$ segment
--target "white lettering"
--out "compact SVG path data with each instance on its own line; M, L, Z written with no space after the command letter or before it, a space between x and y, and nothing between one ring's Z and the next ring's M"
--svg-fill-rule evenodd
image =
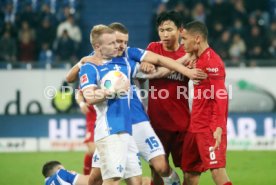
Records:
M158 98L163 99L167 99L169 97L169 93L168 90L164 89L162 89L158 91ZM164 93L163 94L163 92L164 92ZM165 96L162 96L163 95Z
M216 73L220 70L217 68L211 68L209 67L205 69L209 72Z
M214 89L214 85L211 85L211 89L206 89L203 91L203 95L204 99L208 99L206 100L210 99L214 99L214 92L215 94Z
M56 119L50 119L49 122L49 138L52 139L67 139L68 137L68 121L66 119L62 119L61 118L60 123L59 125Z
M276 137L276 122L273 123L273 118L266 118L264 121L264 131L265 137L270 138Z
M235 129L233 120L230 118L228 118L227 121L227 136L229 139L236 138L237 135Z
M256 128L256 123L254 119L252 118L240 118L237 123L238 125L238 132L239 138L255 138L256 136L256 132L255 134Z
M177 86L177 99L181 99L181 95L183 95L185 99L189 99L188 92L188 88L185 86Z
M85 120L83 119L71 119L70 122L70 139L74 139L83 138L83 137L85 134Z
M155 91L157 91L157 88L156 90L154 86L151 86L148 91L149 91L151 98L152 99L157 99L157 97L155 95Z

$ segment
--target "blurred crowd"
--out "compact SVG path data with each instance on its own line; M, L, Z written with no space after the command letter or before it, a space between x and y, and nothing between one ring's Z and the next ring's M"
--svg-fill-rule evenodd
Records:
M2 61L14 63L12 62L18 62L23 64L31 62L41 64L42 66L48 63L50 64L54 62L69 62L76 59L80 44L82 40L82 35L78 23L80 15L80 5L79 0L0 0L0 65Z
M276 0L152 0L155 5L154 13L151 19L153 24L150 42L159 40L155 25L155 19L161 12L169 10L176 10L183 16L183 24L193 20L198 20L207 24L209 31L209 42L213 48L217 51L224 60L228 66L257 66L276 65L276 48ZM82 40L82 31L79 26L81 10L81 0L0 0L0 65L6 63L26 64L27 63L37 64L43 66L47 64L69 63L77 60Z
M209 31L209 41L211 45L224 60L228 66L237 66L276 65L276 0L168 0L155 0L156 4L156 11L152 18L153 26L157 15L164 11L173 10L180 12L183 17L183 24L193 20L201 21L207 24ZM152 27L152 31L151 40L154 41L158 40L158 35L156 31L156 27Z

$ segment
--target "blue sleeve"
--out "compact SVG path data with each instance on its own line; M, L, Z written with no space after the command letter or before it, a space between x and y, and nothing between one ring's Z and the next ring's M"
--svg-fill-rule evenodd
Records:
M74 184L75 182L74 183L76 176L77 178L77 174L70 173L69 171L62 169L60 169L58 173L58 176L66 182L71 183L69 184Z
M135 61L136 62L141 62L143 59L146 53L146 51L142 49L138 48L134 48L128 47L126 50L126 57L130 59Z
M91 64L86 64L82 66L79 73L80 85L80 89L82 89L86 88L90 86L97 86L98 83L96 82L98 81L97 68Z
M136 75L136 74L138 71L140 64L137 62L133 60L129 59L128 59L131 71L131 76L133 79Z

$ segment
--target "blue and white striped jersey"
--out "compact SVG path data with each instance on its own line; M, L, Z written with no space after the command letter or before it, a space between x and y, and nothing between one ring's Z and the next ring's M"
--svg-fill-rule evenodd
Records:
M129 47L127 47L122 57L125 57L129 59L128 61L130 65L132 70L131 69L130 79L131 85L130 104L131 120L132 124L135 124L146 121L150 121L149 120L148 116L145 111L142 103L137 93L139 90L134 83L133 79L135 78L137 73L139 69L140 63L144 58L145 55L147 51L139 48ZM90 56L94 54L94 52L91 52Z
M136 63L130 62L130 64L135 70L131 74L132 78L131 83L132 86L131 91L131 99L130 103L131 115L132 124L136 124L142 122L149 121L148 115L147 115L145 111L142 103L140 99L139 98L138 94L137 94L139 90L134 83L133 79L135 78L138 71L139 65L139 64L143 59L147 51L137 48L127 47L123 55L124 56L130 59L129 61L136 61L134 62Z
M75 185L76 181L77 181L78 175L76 174L71 173L64 169L61 169L59 170L53 175L52 176L45 179L45 185Z
M93 105L96 111L97 117L96 122L94 139L96 141L107 136L121 132L126 132L132 134L131 116L130 109L130 102L129 94L126 95L119 98L109 99L100 103ZM123 57L118 57L106 62L102 65L95 65L91 63L87 63L82 66L79 73L80 81L80 86L82 90L86 88L91 86L95 86L100 87L100 82L104 75L113 70L118 70L126 75L130 80L130 76L133 70L134 65L130 65L130 61L127 61L127 58Z

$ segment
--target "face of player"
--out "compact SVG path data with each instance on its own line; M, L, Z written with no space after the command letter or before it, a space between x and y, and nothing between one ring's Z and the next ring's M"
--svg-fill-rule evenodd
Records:
M115 33L113 34L105 34L101 35L99 47L99 50L104 60L105 59L110 59L117 56L118 54L118 45L116 41L116 37Z
M190 33L186 30L184 29L181 33L182 42L184 46L185 51L188 53L195 52L197 49L197 39L196 35Z
M116 36L116 40L118 45L118 56L122 56L124 51L126 50L128 42L129 36L128 38L128 34L125 34L117 31L115 32Z
M168 21L164 21L158 28L158 32L160 39L162 42L164 47L169 50L174 49L178 49L175 47L178 47L178 43L180 31L174 23L173 21L167 20Z

